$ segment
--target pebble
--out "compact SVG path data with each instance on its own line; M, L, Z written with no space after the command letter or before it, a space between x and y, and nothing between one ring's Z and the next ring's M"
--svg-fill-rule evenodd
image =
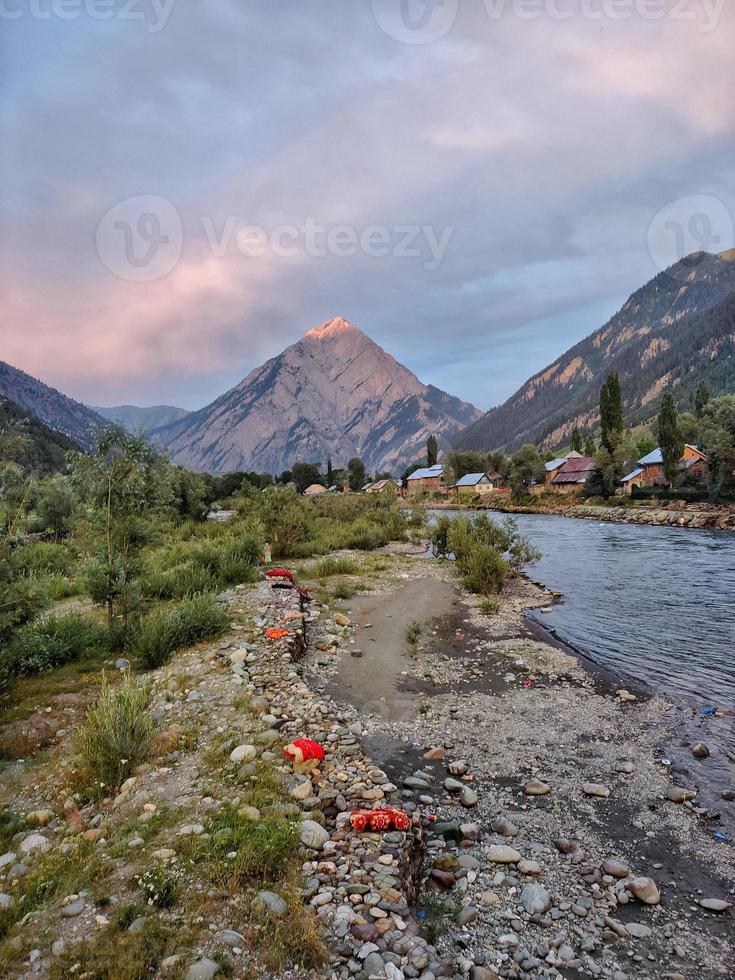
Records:
M677 803L683 803L696 797L696 792L680 787L670 786L667 789L665 798L669 801Z
M625 926L626 930L630 936L639 939L651 938L652 930L644 924L633 922L628 922Z
M542 914L549 910L551 906L551 896L547 889L540 884L533 883L525 885L520 894L519 899L520 903L529 915Z
M602 784L590 783L585 783L582 788L585 795L600 798L606 798L610 796L610 791L608 787Z
M524 789L525 794L528 796L540 796L549 794L551 791L551 787L544 782L536 778L532 778L526 782Z
M692 754L695 758L700 759L706 758L710 756L710 751L708 746L704 743L696 743L692 748Z
M19 849L22 854L27 855L34 852L45 853L51 849L51 842L45 837L39 834L30 834L20 842Z
M319 824L312 820L304 820L301 825L300 830L300 837L301 843L305 846L315 850L320 850L329 838L329 832Z
M255 901L262 906L266 907L271 913L277 917L281 917L287 913L288 906L285 900L275 893L270 891L261 891L256 897Z
M660 901L660 893L658 888L654 881L649 877L635 877L627 887L629 891L639 900L648 905L657 905Z
M513 848L507 845L490 845L487 854L488 860L494 863L508 864L513 863L518 863L522 858L521 854Z
M209 980L220 972L220 965L215 961L208 958L204 958L190 966L186 974L186 980Z
M73 918L83 913L86 904L83 898L78 898L62 908L61 913L62 917L67 918Z
M257 748L251 744L240 744L230 753L230 759L232 762L239 763L253 761L257 756Z
M707 898L699 900L699 905L703 908L709 911L722 912L732 907L732 903L716 898Z

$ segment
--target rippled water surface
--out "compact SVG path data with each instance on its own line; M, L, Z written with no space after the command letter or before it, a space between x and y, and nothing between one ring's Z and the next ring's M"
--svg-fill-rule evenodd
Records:
M529 573L550 587L564 592L564 602L548 614L534 613L532 617L555 630L559 637L588 654L601 665L648 687L702 703L728 707L735 705L735 533L599 523L544 515L513 515L520 529L543 553L543 558Z

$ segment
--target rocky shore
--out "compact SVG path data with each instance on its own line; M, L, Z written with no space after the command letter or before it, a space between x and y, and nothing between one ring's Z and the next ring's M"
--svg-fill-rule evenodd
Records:
M680 502L655 506L608 506L576 503L568 503L556 505L517 505L507 501L501 503L479 499L471 504L465 505L459 502L439 501L431 503L431 509L456 509L489 510L509 514L542 514L616 523L716 530L735 530L735 506L729 505L687 504Z
M59 767L17 763L4 772L17 809L35 816L0 859L1 902L12 903L22 878L45 856L75 848L81 835L97 852L107 873L105 906L98 906L88 882L66 891L21 921L13 977L45 976L62 964L68 976L87 976L79 950L103 934L139 876L162 865L178 873L186 901L162 912L152 907L127 927L134 931L159 918L181 938L181 948L166 958L155 975L199 980L218 975L306 978L475 979L591 976L606 978L721 978L732 976L733 847L715 839L696 799L696 774L676 781L659 759L667 734L668 705L661 698L641 699L598 682L572 656L532 636L522 616L525 606L548 603L552 597L526 580L514 580L494 615L483 615L476 600L458 590L451 563L388 554L348 556L362 565L350 600L335 599L328 583L310 583L317 600L303 604L297 592L261 584L237 588L220 597L236 617L232 633L218 644L188 651L152 675L155 717L170 749L138 770L115 797L77 805L62 798ZM277 814L298 820L301 898L327 944L324 966L272 972L264 951L295 910L292 896L275 888L223 889L204 882L191 862L192 842L215 834L218 817L239 808L255 821ZM349 821L353 809L398 806L411 817L411 829L381 833L354 830ZM295 772L280 750L298 736L318 740L327 754L313 771ZM261 812L246 804L247 788L265 777L278 779L283 799ZM408 637L402 625L418 614L415 585L431 593L430 610ZM60 728L51 754L64 746L68 730ZM268 639L266 629L287 628L285 638Z

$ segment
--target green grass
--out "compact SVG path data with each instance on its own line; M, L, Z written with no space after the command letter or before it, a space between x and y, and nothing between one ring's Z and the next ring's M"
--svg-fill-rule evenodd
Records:
M87 711L85 723L79 735L80 753L95 781L103 787L116 788L133 772L137 765L148 757L153 733L153 719L148 709L151 693L148 687L137 683L129 675L118 688L110 688L104 676L99 698Z
M357 587L350 582L344 579L340 579L333 584L331 591L331 598L338 599L347 600L353 597L357 591Z
M418 621L414 620L406 627L405 634L406 640L410 647L415 647L423 631L423 625Z
M5 853L10 850L12 839L18 833L24 830L28 830L28 825L24 816L12 810L8 807L3 807L0 811L0 853Z
M218 605L212 595L200 595L171 606L162 607L151 612L142 619L136 636L134 648L146 667L155 668L164 664L176 650L185 648L198 643L214 639L222 634L230 625L230 616L222 606Z
M479 605L479 610L482 615L489 617L497 615L502 607L502 603L500 599L489 597L482 600Z
M280 816L273 816L254 821L246 819L233 806L224 806L209 822L206 835L192 836L182 842L182 856L200 869L204 875L220 886L234 891L246 884L254 882L278 882L297 858L298 840L298 823Z
M24 916L49 904L60 900L83 889L92 889L92 899L102 894L101 888L112 871L112 865L104 861L98 848L92 843L79 839L73 843L67 853L52 852L40 858L35 868L22 882L19 890L13 892L16 902L11 908L0 913L0 939L4 939Z
M132 934L120 930L114 923L99 932L92 941L71 946L60 958L50 961L48 974L49 980L66 980L73 976L81 976L88 980L147 980L156 974L162 960L169 954L182 952L182 942L186 942L185 937L177 936L173 930L155 917L149 917L139 931ZM173 980L182 976L182 972L176 971L166 973Z
M360 567L358 563L352 559L341 557L327 556L316 563L312 570L314 577L321 579L338 575L351 575L359 573Z

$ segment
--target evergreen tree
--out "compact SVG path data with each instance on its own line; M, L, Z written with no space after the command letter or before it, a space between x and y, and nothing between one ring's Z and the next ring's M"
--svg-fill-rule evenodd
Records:
M602 432L601 439L603 447L608 453L612 453L624 430L624 424L620 384L617 373L610 373L603 385L600 394L600 415Z
M366 470L363 462L359 457L355 457L349 460L348 464L349 482L350 490L354 492L358 492L366 482Z
M698 418L702 418L705 409L710 399L710 393L706 383L702 382L698 387L695 394L695 411Z
M327 486L330 487L334 484L334 477L331 459L328 459L327 468Z
M584 446L584 456L591 457L595 455L597 451L597 447L593 436L591 434L587 436Z
M571 443L571 450L582 454L583 450L583 442L580 430L575 426L572 432Z
M677 409L671 392L666 392L663 397L658 418L658 437L663 459L664 474L669 483L673 483L677 474L684 447L678 423Z
M427 466L431 467L436 464L438 455L437 440L433 434L427 438Z

